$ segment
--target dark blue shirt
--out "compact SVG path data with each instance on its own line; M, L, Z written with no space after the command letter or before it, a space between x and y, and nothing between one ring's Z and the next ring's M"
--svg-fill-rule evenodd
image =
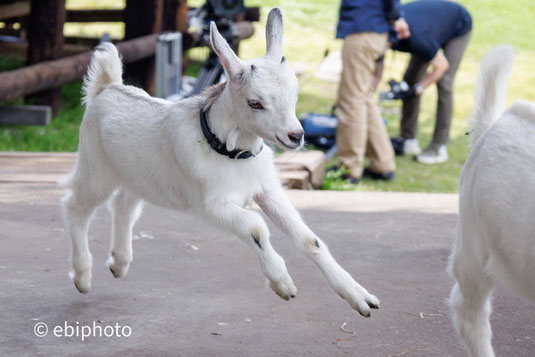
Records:
M343 38L353 33L368 32L385 33L389 31L390 27L389 21L398 19L400 17L399 6L399 0L342 0L341 2L339 19L336 38Z
M472 29L472 20L470 15L464 7L457 3L443 0L421 0L408 3L401 6L401 10L406 21L408 23L411 34L410 38L393 43L392 48L401 51L410 53L419 56L425 61L429 61L433 59L441 47L450 39L463 35Z

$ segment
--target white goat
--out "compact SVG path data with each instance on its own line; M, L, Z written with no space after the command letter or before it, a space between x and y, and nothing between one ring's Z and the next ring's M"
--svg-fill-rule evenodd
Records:
M283 260L270 244L268 227L260 214L244 208L254 200L271 220L290 236L298 248L317 265L333 289L363 316L369 316L372 308L379 308L379 300L360 285L334 260L325 244L306 226L282 189L272 159L272 150L263 144L263 139L279 143L284 148L297 149L303 145L303 130L295 115L298 87L296 76L284 58L282 48L283 27L281 11L276 7L269 13L266 31L267 51L264 57L243 62L237 57L212 23L210 27L210 41L225 70L227 83L211 87L200 95L174 103L150 97L143 90L122 84L122 65L116 49L112 44L101 44L94 54L85 82L85 102L87 107L80 130L79 154L75 169L65 184L72 191L63 199L66 223L72 242L73 281L80 292L86 293L90 290L92 261L87 238L88 225L95 208L115 192L111 206L113 211L112 243L108 266L115 277L124 277L132 260L131 230L140 212L142 199L170 209L182 210L189 209L218 227L239 237L253 249L259 259L261 269L275 292L285 300L295 297L296 289ZM218 146L215 137L227 142Z
M490 299L495 282L502 281L511 289L531 299L535 298L535 103L517 101L504 113L508 77L514 60L514 51L506 45L491 50L482 61L478 82L475 89L475 118L470 135L473 146L460 178L460 211L457 237L450 262L450 271L457 281L451 294L450 303L453 309L456 327L471 357L494 357L491 343L491 330L489 319L491 308Z

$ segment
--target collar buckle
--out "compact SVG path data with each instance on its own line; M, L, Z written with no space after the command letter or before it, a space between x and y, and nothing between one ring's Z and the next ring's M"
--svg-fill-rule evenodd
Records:
M240 155L244 154L245 153L250 153L250 152L246 150L241 150L243 151L238 152L234 158L236 160L240 159ZM251 152L251 157L254 157L255 155L254 156Z
M226 148L226 144L220 141L214 133L212 133L208 125L206 113L201 105L200 112L200 123L203 134L206 139L208 143L215 151L224 156L237 160L241 159L245 159L256 156L252 152L248 150L236 149L229 152ZM258 153L263 149L263 144Z

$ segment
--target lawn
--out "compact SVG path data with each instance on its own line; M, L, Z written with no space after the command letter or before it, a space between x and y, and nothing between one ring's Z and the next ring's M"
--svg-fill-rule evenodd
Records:
M459 173L469 150L468 139L464 134L467 130L466 122L472 107L472 92L479 62L487 50L498 44L509 43L516 49L517 56L509 85L508 102L518 99L534 100L535 86L535 70L532 65L535 47L532 37L535 33L534 14L534 2L530 0L462 0L473 16L474 24L471 41L457 75L455 86L455 108L449 148L450 160L444 164L429 166L418 164L408 157L397 158L397 178L390 182L378 182L363 179L357 186L350 185L332 175L327 176L324 188L342 190L413 191L432 192L456 192ZM301 92L297 108L298 115L309 112L328 112L336 100L337 84L316 79L314 73L327 52L340 50L342 42L334 38L339 2L322 0L246 1L248 6L262 6L262 22L255 24L256 34L241 45L240 54L243 58L251 58L263 55L265 50L264 27L268 11L272 6L280 6L285 16L285 56L298 72ZM62 107L59 116L48 127L0 127L0 150L45 151L75 151L77 146L77 131L83 112L79 105L80 93L80 82L62 87ZM434 114L436 99L436 90L432 87L424 94L420 116L419 142L421 146L427 145L434 126ZM408 58L405 54L389 52L386 58L384 81L394 78L400 80ZM398 135L400 103L393 102L383 105L389 133L393 135ZM108 27L101 25L69 25L64 30L70 34L99 34ZM108 0L68 0L67 7L104 6L121 7L121 3ZM0 61L0 69L5 70L21 65L21 61L3 58ZM124 29L117 23L108 28L114 37L120 37ZM207 50L194 50L189 54L193 59L201 60ZM199 5L202 1L190 1L189 5Z

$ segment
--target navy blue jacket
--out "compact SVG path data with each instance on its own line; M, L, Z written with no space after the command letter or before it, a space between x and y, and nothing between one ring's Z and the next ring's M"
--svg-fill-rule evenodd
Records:
M472 29L472 20L470 15L466 9L461 5L454 2L443 0L421 0L408 3L401 6L405 20L408 23L411 34L410 38L398 41L393 43L392 48L399 51L408 52L417 56L426 61L433 59L441 47L452 38L464 35Z
M388 32L391 28L389 21L397 20L400 16L400 7L399 0L342 0L341 2L339 19L336 38L343 38L353 33L368 32L384 33Z

